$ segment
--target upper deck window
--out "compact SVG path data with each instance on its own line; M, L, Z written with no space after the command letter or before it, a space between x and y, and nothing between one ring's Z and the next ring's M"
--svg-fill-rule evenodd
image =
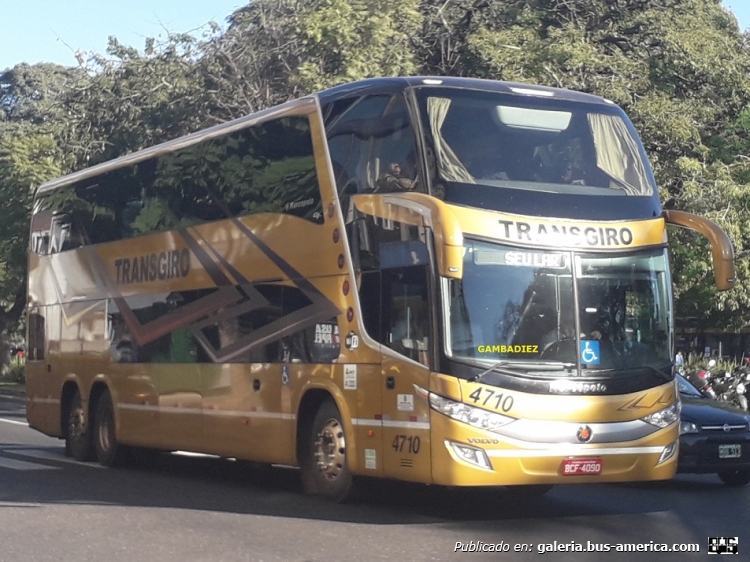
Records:
M657 191L650 168L636 133L626 116L617 106L503 93L443 88L422 88L418 91L423 133L434 150L432 177L437 192L446 191L446 200L466 203L463 191L482 195L476 197L487 199L489 191L502 191L506 197L534 198L519 192L580 196L615 197L627 196L655 198Z
M165 231L176 230L209 222L266 212L293 215L315 223L323 223L322 207L309 122L306 116L289 116L257 124L250 127L168 152L42 193L36 200L31 235L32 251L44 255L75 249L86 245L109 242Z

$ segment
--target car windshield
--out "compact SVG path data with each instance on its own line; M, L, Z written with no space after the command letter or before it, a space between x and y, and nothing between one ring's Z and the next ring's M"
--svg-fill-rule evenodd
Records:
M678 384L678 388L681 395L697 398L704 398L700 391L696 389L693 385L682 376L678 375L676 378Z
M655 185L639 141L632 126L618 107L601 104L589 104L535 96L465 90L425 88L418 93L425 126L434 146L437 175L446 182L555 193L619 196L649 196L655 193Z
M623 256L590 255L573 252L531 251L482 241L466 240L463 279L445 281L448 318L448 354L455 358L488 365L501 360L509 360L537 370L547 365L550 371L562 372L565 365L580 365L580 370L602 372L646 367L661 369L670 362L669 339L670 306L667 263L664 249L648 250Z

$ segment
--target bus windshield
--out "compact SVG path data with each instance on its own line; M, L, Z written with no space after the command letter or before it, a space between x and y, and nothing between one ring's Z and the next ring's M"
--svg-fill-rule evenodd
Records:
M424 130L431 140L435 155L436 176L451 188L469 189L473 186L552 193L606 196L653 196L656 192L653 177L637 136L628 120L617 106L566 101L546 97L443 88L437 89L424 88L418 92Z
M463 279L447 281L448 352L453 358L487 366L504 359L520 367L563 375L564 367L577 366L584 372L626 370L642 367L661 369L670 361L669 347L670 313L668 266L665 249L647 250L623 256L592 255L573 252L523 250L498 244L466 240Z

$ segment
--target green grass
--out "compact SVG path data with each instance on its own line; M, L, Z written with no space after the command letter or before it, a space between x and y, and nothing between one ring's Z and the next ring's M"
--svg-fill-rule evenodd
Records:
M23 389L25 384L25 358L21 357L15 357L11 359L6 372L0 378L0 387L8 390L16 388L20 388Z

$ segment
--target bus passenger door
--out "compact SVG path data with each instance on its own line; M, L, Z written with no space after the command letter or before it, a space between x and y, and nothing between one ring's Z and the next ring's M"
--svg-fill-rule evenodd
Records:
M385 475L399 479L427 482L431 481L429 406L425 400L419 398L415 387L427 389L430 370L429 355L433 339L431 335L428 282L429 278L427 265L402 266L390 268L386 261L382 270L382 320L383 342L382 367L383 454Z
M62 374L58 368L54 374L51 366L53 361L49 354L50 347L56 348L59 344L60 322L59 304L45 307L30 306L27 317L27 330L26 364L25 369L26 377L27 419L31 427L55 435L60 434L60 393ZM59 361L59 357L55 357L55 362Z

